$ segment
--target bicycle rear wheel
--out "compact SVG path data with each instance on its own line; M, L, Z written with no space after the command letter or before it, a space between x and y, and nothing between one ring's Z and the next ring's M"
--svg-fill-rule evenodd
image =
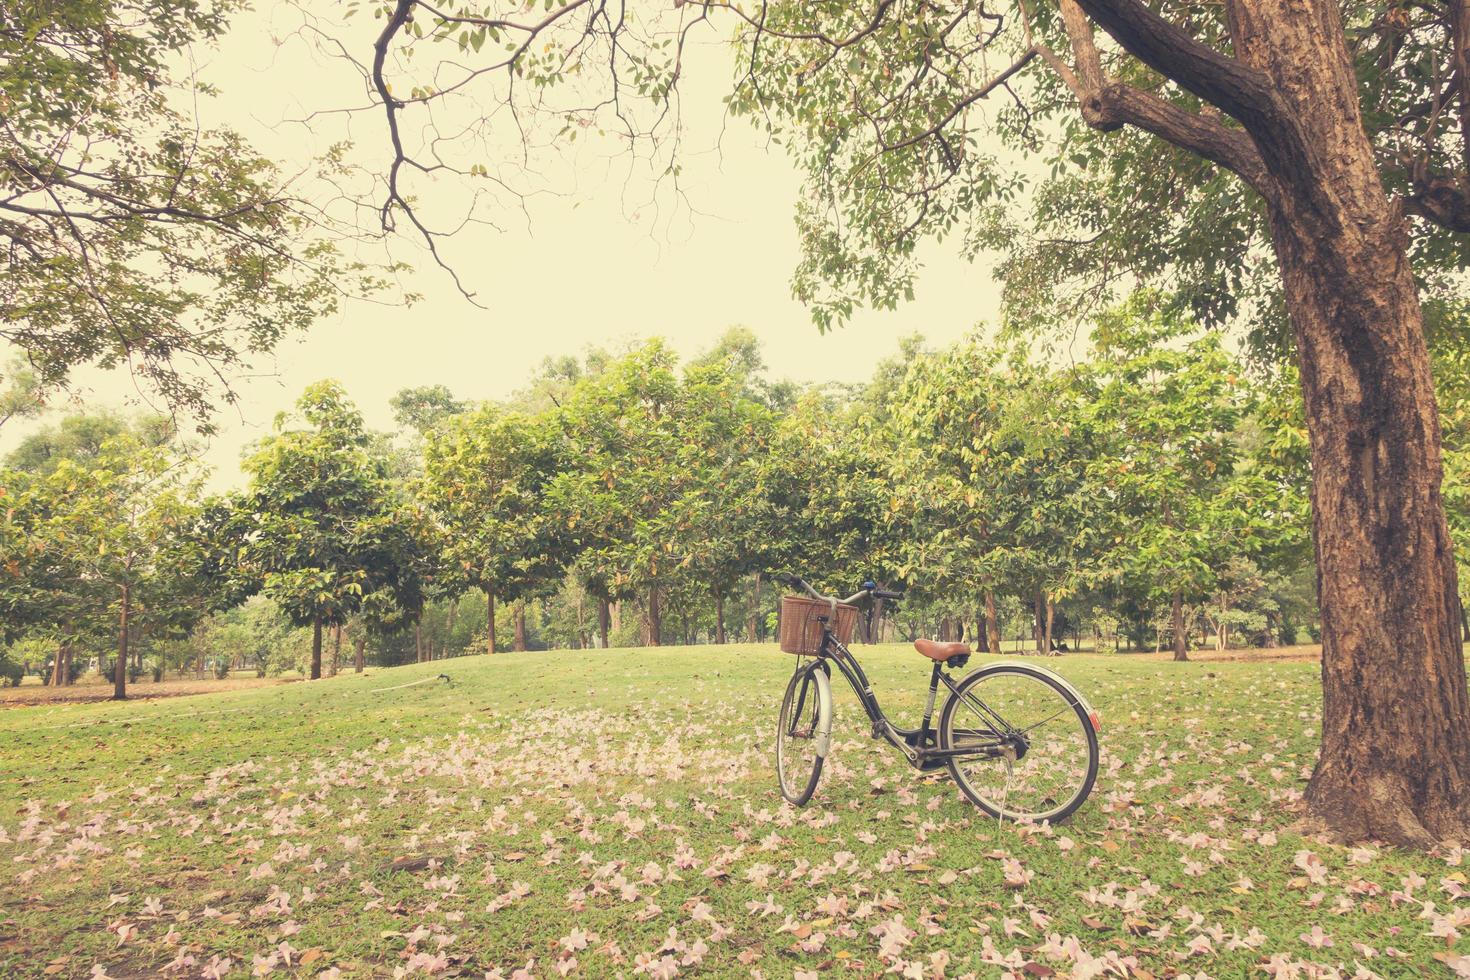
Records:
M829 678L819 661L798 668L787 685L779 717L776 746L776 768L782 796L795 806L804 806L814 793L829 749L832 713Z
M940 714L939 747L967 750L948 759L949 770L960 789L974 804L993 817L1035 822L1064 820L1087 799L1099 771L1097 734L1085 703L1052 674L1023 665L1000 665L980 669L962 680Z

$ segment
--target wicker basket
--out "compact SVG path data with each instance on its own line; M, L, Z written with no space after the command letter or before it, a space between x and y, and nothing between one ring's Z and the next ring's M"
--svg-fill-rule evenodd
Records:
M838 602L835 607L836 614L834 619L832 604L804 597L784 596L781 601L779 636L780 649L784 652L801 655L815 655L821 647L823 626L818 617L825 617L837 640L845 645L851 642L858 621L859 611L857 606Z

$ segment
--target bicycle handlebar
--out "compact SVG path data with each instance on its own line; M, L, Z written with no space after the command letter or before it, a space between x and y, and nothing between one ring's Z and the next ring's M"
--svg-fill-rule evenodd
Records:
M820 593L801 577L784 573L773 575L774 580L795 587L800 588L819 601L852 604L866 596L888 600L898 600L903 598L903 592L878 589L874 582L865 582L860 590L846 599L840 599Z

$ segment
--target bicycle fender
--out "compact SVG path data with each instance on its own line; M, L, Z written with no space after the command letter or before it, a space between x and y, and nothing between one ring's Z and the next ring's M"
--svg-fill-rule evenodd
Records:
M809 670L818 688L818 713L815 749L817 756L824 760L829 754L831 743L832 713L832 700L829 677L824 669L818 669L822 662L816 661Z

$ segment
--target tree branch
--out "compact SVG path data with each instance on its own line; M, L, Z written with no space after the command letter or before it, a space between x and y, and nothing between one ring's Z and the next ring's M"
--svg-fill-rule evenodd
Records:
M1160 16L1139 0L1074 0L1078 5L1128 52L1182 87L1239 120L1249 129L1275 121L1279 114L1279 105L1273 88L1264 73L1220 52L1198 40L1186 31Z
M1440 174L1410 175L1414 192L1401 200L1405 213L1415 215L1453 232L1462 233L1470 232L1470 199L1460 179Z
M1448 15L1451 31L1451 63L1458 90L1459 120L1461 128L1462 158L1466 173L1466 179L1470 181L1470 0L1448 0ZM1470 194L1470 187L1465 187L1464 191Z
M1061 0L1061 11L1076 63L1075 70L1045 45L1035 44L1035 51L1060 77L1077 98L1085 121L1095 129L1108 132L1129 124L1153 134L1170 143L1197 154L1237 174L1258 192L1264 194L1270 184L1266 167L1251 137L1244 131L1227 127L1219 118L1188 111L1156 95L1110 79L1102 69L1091 26L1077 0Z

